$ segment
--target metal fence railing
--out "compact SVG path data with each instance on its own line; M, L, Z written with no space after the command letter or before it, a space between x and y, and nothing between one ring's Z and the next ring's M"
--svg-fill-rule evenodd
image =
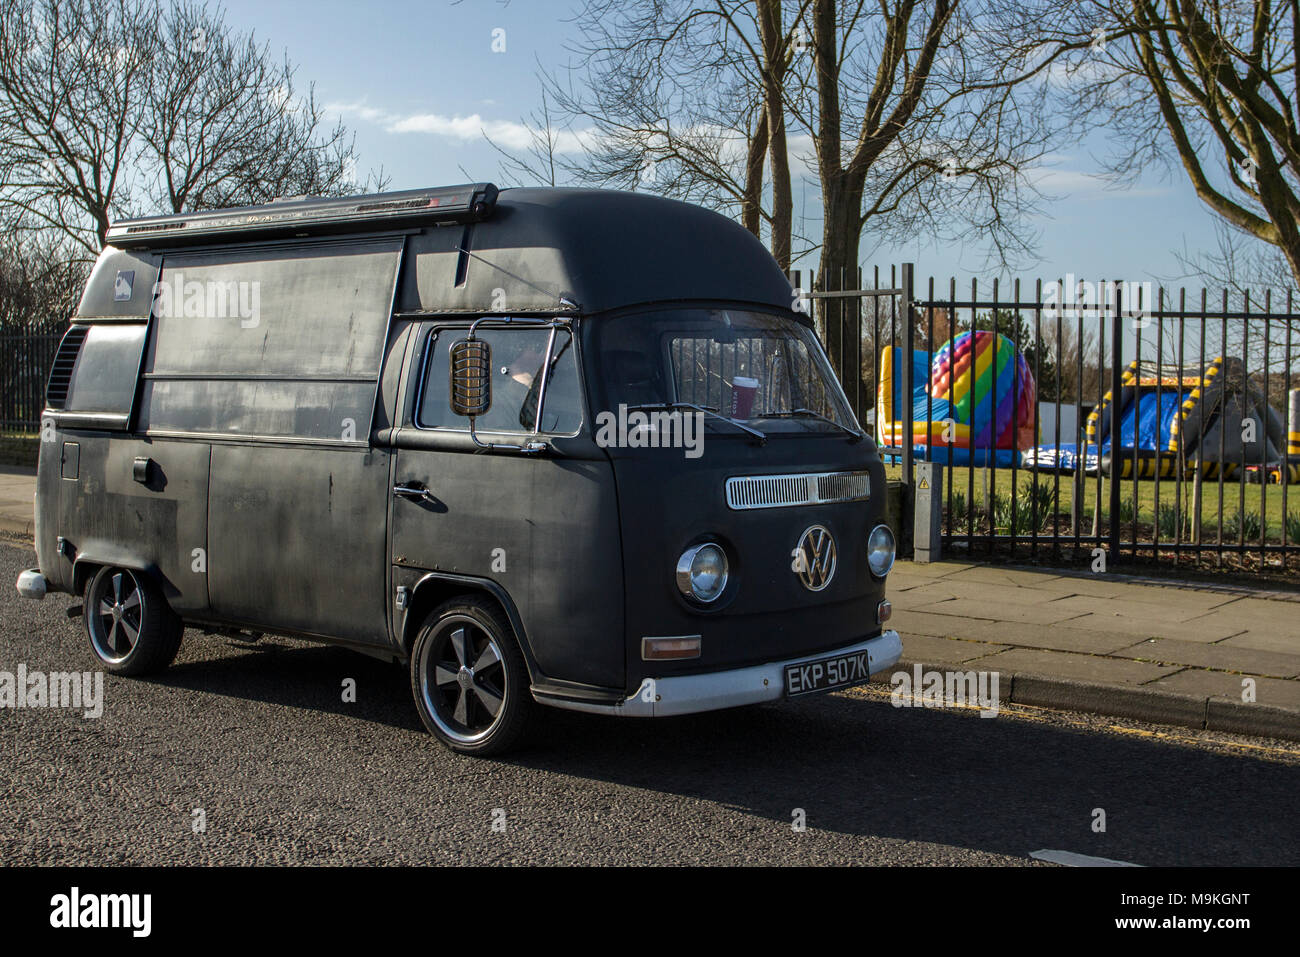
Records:
M810 294L822 339L861 422L869 425L888 462L911 481L914 461L927 460L943 466L943 548L950 553L1059 561L1145 562L1300 575L1300 320L1291 298L1176 293L1145 283L1067 280L939 286L931 278L920 297L915 293L912 267L906 264L871 283L822 277Z
M37 433L40 428L40 417L45 405L45 391L49 373L61 337L59 333L43 334L0 334L0 433Z

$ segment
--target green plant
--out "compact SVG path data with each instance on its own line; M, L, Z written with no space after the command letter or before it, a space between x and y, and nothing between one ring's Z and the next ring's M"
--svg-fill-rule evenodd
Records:
M1124 525L1133 525L1135 516L1135 506L1132 498L1121 498L1120 503L1118 521Z
M1285 527L1286 541L1290 544L1300 544L1300 513L1292 512L1286 515L1284 519Z
M1159 533L1161 540L1175 540L1180 538L1184 539L1190 534L1191 524L1190 515L1184 510L1181 514L1174 505L1162 504L1158 508L1157 523Z
M954 491L951 494L951 500L947 507L947 514L950 521L954 526L958 523L965 520L968 512L968 503L964 492Z
M1052 485L1031 480L1024 485L1024 496L1028 513L1031 519L1035 516L1040 524L1054 515L1056 511L1055 502L1055 493Z
M1247 511L1243 517L1240 512L1224 518L1223 527L1223 541L1232 541L1241 540L1247 543L1258 542L1261 536L1261 523L1259 513L1255 511Z
M1031 499L1032 495L1026 488L1025 495L1017 495L1014 502L1010 493L994 493L990 502L994 527L996 531L1018 536L1028 534L1035 526L1035 518L1040 524L1043 518L1042 510L1035 516Z

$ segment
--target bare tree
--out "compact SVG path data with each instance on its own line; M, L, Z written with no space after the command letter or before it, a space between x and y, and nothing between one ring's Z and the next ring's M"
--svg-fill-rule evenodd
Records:
M56 332L61 330L75 310L88 274L88 264L78 259L67 238L53 232L42 234L26 234L20 239L11 234L0 242L0 332L7 334Z
M341 124L327 129L311 88L300 95L295 88L295 70L287 59L274 60L267 45L259 45L252 35L230 30L221 12L190 2L177 2L162 15L159 49L149 74L150 87L141 130L146 160L156 171L154 204L177 210L257 204L287 194L338 195L358 190L353 141Z
M571 129L559 129L550 105L547 91L544 86L541 92L541 106L526 117L521 118L521 123L528 131L529 142L522 152L512 152L485 133L484 137L501 157L499 170L501 182L509 186L538 185L552 187L562 185L567 173L565 139L578 139ZM475 177L462 167L462 171L470 181Z
M978 0L884 0L876 4L839 0L589 0L577 20L580 37L567 85L556 84L559 108L593 129L592 150L572 165L579 181L650 190L701 202L737 216L758 235L760 223L770 228L770 247L781 266L810 253L820 256L820 287L855 283L863 232L877 241L973 240L992 247L992 257L1003 263L1031 254L1033 237L1023 227L1036 198L1024 174L1043 153L1048 138L1040 104L1043 84L1026 84L988 34L990 12L1007 4ZM793 248L792 163L810 169L821 198L820 238L798 237L802 248ZM850 375L859 362L840 302L822 300L818 319L837 371ZM656 161L652 178L641 174L650 160Z
M0 18L0 199L20 228L53 229L68 236L79 246L81 255L93 258L101 248L111 219L130 205L129 175L139 156L138 132L148 88L148 64L152 62L156 32L152 27L153 7L130 0L15 0L5 3Z
M1151 166L1182 171L1206 206L1237 230L1276 248L1286 260L1295 287L1300 281L1300 119L1296 99L1298 74L1295 41L1300 5L1288 0L1031 0L1031 17L1006 26L1005 35L1016 38L1021 57L1036 71L1054 71L1059 77L1067 114L1110 129L1116 151L1107 161L1110 173L1126 181Z
M589 132L584 154L565 163L566 175L577 182L650 191L692 201L737 217L756 236L767 228L774 257L787 270L794 255L793 206L785 92L801 17L812 0L783 5L780 0L658 0L652 4L622 0L588 0L575 19L580 39L573 48L578 60L566 74L544 78L551 98L567 122L582 124Z
M864 232L878 241L973 241L989 248L990 257L1003 265L1033 255L1033 236L1023 226L1038 197L1025 176L1043 154L1048 135L1041 104L1043 84L1028 85L1010 67L989 35L991 10L1017 8L1017 3L983 4L966 0L937 0L929 5L903 0L872 5L831 0L815 0L811 11L812 57L800 90L790 98L793 119L807 131L815 144L823 213L820 265L821 283L835 285L854 275ZM839 315L828 305L826 332L829 353L838 366Z
M82 257L93 258L102 246L111 220L136 213L250 204L302 193L333 195L356 191L356 153L343 127L326 128L311 91L295 93L293 65L273 59L267 46L228 27L221 12L184 0L165 7L157 0L6 0L0 19L0 206L19 229L56 231L74 240ZM370 181L380 187L386 182L381 172Z

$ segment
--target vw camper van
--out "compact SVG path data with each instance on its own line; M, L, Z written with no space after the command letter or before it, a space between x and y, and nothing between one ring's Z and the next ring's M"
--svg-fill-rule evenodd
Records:
M787 278L756 238L730 219L688 204L640 194L574 189L507 189L478 184L347 198L313 198L115 223L56 355L43 416L34 526L38 568L21 573L18 591L35 599L52 590L76 595L96 665L119 676L157 672L175 657L184 629L249 636L270 632L340 645L408 666L415 705L427 729L453 751L494 754L515 745L542 705L609 715L656 717L727 708L849 687L894 664L902 651L884 593L896 546L884 519L885 477L875 443L860 428Z

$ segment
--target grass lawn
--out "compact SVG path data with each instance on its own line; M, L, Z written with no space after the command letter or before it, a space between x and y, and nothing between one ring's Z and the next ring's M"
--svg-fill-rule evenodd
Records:
M1016 535L1030 535L1034 515L1032 500L1036 497L1039 532L1051 532L1052 513L1058 514L1060 534L1074 534L1069 521L1079 479L1071 474L1016 472L1017 502L1013 513L1010 504L1013 470L954 467L944 480L952 480L954 534L967 530L967 500L975 502L975 530L977 535L987 527L986 502L991 500L995 531L1009 535L1014 524ZM1265 516L1267 542L1283 542L1283 486L1225 481L1222 485L1224 541L1238 542L1244 510L1245 542L1258 544L1260 537L1259 517ZM1121 479L1121 536L1131 541L1135 490L1139 541L1151 541L1156 515L1157 482L1152 479ZM1191 520L1194 482L1183 482L1180 496L1179 483L1172 478L1159 481L1160 541L1173 541L1178 528L1176 501L1186 517L1179 541L1194 541ZM1109 501L1109 479L1088 475L1081 480L1081 532L1090 535L1100 485L1103 528ZM1218 541L1220 486L1218 479L1201 483L1201 541L1207 543ZM1300 543L1300 484L1287 487L1286 543ZM888 478L902 480L901 465L886 465ZM946 488L942 499L947 512L948 494ZM973 472L973 498L970 493Z

